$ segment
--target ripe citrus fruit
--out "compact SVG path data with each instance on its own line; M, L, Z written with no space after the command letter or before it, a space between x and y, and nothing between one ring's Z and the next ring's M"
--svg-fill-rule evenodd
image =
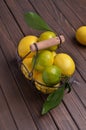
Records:
M32 76L30 79L29 75L29 71L30 73L32 69L32 64L31 64L32 62L32 58L30 58L26 57L22 62L21 66L21 70L24 75L27 79L31 80ZM33 79L36 74L36 71L34 69L33 74Z
M53 58L54 57L55 57L57 53L54 51L52 51Z
M39 71L43 71L45 68L46 67L52 65L54 60L54 56L51 51L45 50L44 50L39 53L38 54L37 58L35 55L32 62L32 65L35 64L35 69ZM37 59L35 59L35 58L36 58ZM35 61L36 60L36 63Z
M81 44L86 46L86 26L82 26L78 28L76 32L76 40Z
M43 72L43 80L48 86L52 86L60 82L61 78L61 71L57 66L53 65L50 66L45 68L45 70Z
M73 60L68 54L64 53L58 53L60 54L56 54L54 61L54 64L61 69L62 74L66 76L72 76L73 72L74 74L75 68L75 64Z
M36 42L37 42L38 38L36 36L30 35L28 36L26 36L21 39L18 46L18 53L21 58L22 58L26 55L27 55L30 50L30 45ZM32 57L34 54L34 52L31 52L29 56L28 54L28 57Z
M36 87L41 92L45 94L48 94L58 89L58 87L60 84L57 84L56 87L47 87L42 78L42 73L41 72L38 72L38 74L36 75L35 79L36 81L35 81L35 85ZM37 82L37 81L39 81ZM38 83L39 82L39 83ZM40 84L41 83L41 84Z
M45 31L47 32L43 32L40 36L38 40L39 41L48 40L48 39L56 37L56 34L55 33L50 31ZM56 44L55 46L49 47L48 49L52 51L55 51L57 48Z

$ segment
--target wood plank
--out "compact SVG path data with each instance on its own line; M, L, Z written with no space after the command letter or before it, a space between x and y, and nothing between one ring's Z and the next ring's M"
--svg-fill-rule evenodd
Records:
M66 109L65 107L61 102L60 106L57 107L51 111L52 116L54 120L56 123L57 124L58 124L59 129L62 130L78 130L78 127L75 123L71 117L70 115L69 117L69 113ZM65 117L66 117L66 118L65 119Z
M7 5L7 6L11 13L12 16L9 16L11 17L9 18L10 20L13 15L14 19L13 20L15 19L16 23L17 21L18 26L23 34L26 35L28 35L37 33L37 31L35 30L30 29L32 28L28 28L28 26L25 21L24 18L24 14L26 11L25 12L22 8L21 10L20 4L21 5L20 3L22 3L22 1L18 1L10 0L12 1L8 0L5 0L5 4L6 3L6 5L4 4L3 2L3 9L4 7L5 6L5 10L6 10L6 6ZM30 4L28 2L28 7L30 11L33 10L34 10ZM23 2L23 7L25 4L25 8L27 4L25 3L27 2ZM9 11L8 14L10 14Z
M11 83L11 87L8 82L5 84L5 80L4 82L8 72L9 74L11 73L4 69L7 73L2 76L3 77L5 77L1 80L3 85L2 84L4 90L3 90L7 98L12 111L14 117L18 126L19 127L24 130L22 127L25 127L25 129L26 130L30 124L34 126L32 120L33 119L28 119L28 112L29 111L23 110L27 108L25 108L23 102L22 104L22 100L20 103L20 98L18 90L19 89L24 99L25 103L27 103L28 108L37 127L38 128L41 130L47 129L48 130L52 129L56 130L58 129L54 123L50 115L47 115L43 117L40 114L41 108L43 104L43 101L40 96L38 92L36 95L36 93L32 88L32 87L30 83L28 85L27 83L19 72L18 68L16 68L17 66L17 64L15 64L16 53L16 49L14 45L4 34L0 28L1 31L0 34L1 41L4 43L0 45L5 55L11 70L13 74L18 85L17 87L14 82L9 80L11 80L13 79L8 76L10 78L6 80ZM23 118L24 123L20 122L20 118ZM13 96L13 104L12 101L10 101L12 98ZM10 43L7 46L6 42ZM15 103L17 107L15 109ZM24 113L22 114L20 116L20 113ZM31 128L33 129L35 130L35 128ZM7 84L9 85L6 86L6 84ZM29 128L30 130L32 129L30 128ZM30 115L29 117L31 118ZM26 119L27 116L27 121ZM8 89L9 87L9 91ZM29 127L31 127L30 125ZM3 64L2 65L3 67ZM4 88L5 87L7 88ZM24 114L26 115L23 115Z
M12 76L8 65L5 60L5 59L2 54L1 52L0 57L1 57L0 60L0 82L2 89L5 94L7 101L9 105L10 109L15 121L18 128L18 129L23 130L29 130L33 129L35 130L37 129L28 110L24 101L22 97L21 96L16 83ZM8 42L9 43L8 41L5 41L5 43L3 41L3 44L5 44ZM0 38L2 42L3 40L2 41L3 36L2 38L0 34ZM7 45L9 48L10 49L12 48ZM4 47L4 51L6 49L8 49ZM12 60L12 59L9 58L9 60ZM5 38L4 36L4 40L6 40ZM13 51L12 49L11 51ZM10 62L12 61L8 61Z
M2 28L9 39L11 39L9 34L6 29L6 28L2 22L0 18L0 27L2 27Z
M85 107L86 109L86 82L84 82L82 78L79 74L78 72L77 74L77 70L74 76L74 80L75 84L74 82L72 86L78 97L81 101Z
M3 23L5 27L5 28L10 36L13 42L16 45L16 41L18 41L19 39L21 39L22 36L24 36L22 35L21 31L15 21L13 16L10 14L10 12L5 4L3 0L0 1L0 18ZM16 32L16 29L18 31L18 34L15 33ZM10 32L12 32L10 33ZM16 38L14 39L14 38ZM16 40L15 40L16 39Z
M82 105L78 99L77 95L73 92L75 91L70 91L72 92L68 95L65 95L64 99L65 105L66 103L67 108L75 121L77 125L80 130L85 130L86 128L86 108L82 106Z
M3 92L1 88L1 85L0 88L0 130L10 130L10 129L14 130L18 130L15 123L11 113L10 112L8 105ZM1 54L1 48L0 50L0 54ZM2 55L0 55L0 56L1 56Z
M76 0L73 2L69 0L65 1L67 0L64 0L65 2L69 7L72 11L73 13L74 11L74 15L75 13L78 18L79 18L83 25L86 25L86 0Z
M59 9L60 13L61 11L62 13L70 24L72 25L74 29L75 29L81 25L82 25L82 23L76 16L74 12L70 10L70 8L66 5L64 1L59 1L61 2L56 1L55 3L54 1L55 6ZM63 8L61 10L61 7L65 7ZM73 3L73 2L72 1L72 3Z

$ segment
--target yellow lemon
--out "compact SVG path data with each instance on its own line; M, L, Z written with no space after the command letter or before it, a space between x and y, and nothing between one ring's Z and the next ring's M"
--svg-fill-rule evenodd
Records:
M21 58L22 58L29 53L27 52L30 52L30 45L36 42L37 42L38 38L36 36L30 35L28 36L26 36L21 39L18 45L18 53ZM31 51L30 55L27 56L30 57L31 57L36 53L32 52Z
M36 56L34 56L32 64L35 64L35 69L39 71L43 71L45 68L46 67L52 65L54 60L54 56L51 51L47 50L44 50L39 53L38 54L37 58Z
M56 34L55 33L50 31L45 31L47 32L43 32L40 36L38 40L39 41L47 40L48 39L56 37ZM57 48L56 44L55 46L49 47L48 49L52 51L55 51Z
M86 26L81 26L81 27L77 29L76 34L76 40L81 44L86 46Z
M66 76L72 76L75 70L75 65L74 61L68 54L64 53L60 53L56 55L54 60L54 64L61 69L62 74Z
M57 53L54 51L52 51L53 58L54 57L55 57Z
M30 58L26 57L22 62L21 66L21 70L25 77L30 80L32 79L32 76L30 79L29 74L31 72L32 68L32 63L31 65L32 61L32 58ZM33 79L34 77L36 73L36 72L37 71L33 70Z
M40 72L38 72L35 78L35 85L37 89L38 90L43 93L46 94L47 94L51 93L59 88L57 87L61 84L58 84L54 87L47 87L43 80L42 75L42 73Z

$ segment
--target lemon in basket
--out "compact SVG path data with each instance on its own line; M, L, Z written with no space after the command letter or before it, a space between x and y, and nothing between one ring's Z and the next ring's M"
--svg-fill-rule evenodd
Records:
M48 86L52 86L55 85L60 82L61 78L61 71L57 66L53 65L50 66L45 68L45 70L43 72L43 80Z
M68 54L64 53L58 53L60 54L56 54L54 61L54 64L61 69L61 73L66 76L72 76L75 70L75 62L74 61Z
M43 77L42 72L38 72L35 77L35 86L37 89L38 90L43 93L46 94L52 93L53 91L57 90L59 85L61 84L59 83L54 87L47 87L43 80Z
M40 52L40 54L39 52L37 56L34 56L32 63L33 66L35 63L35 69L39 71L43 71L45 68L46 67L52 65L54 61L54 56L55 54L48 50L44 50Z
M33 71L33 75L32 76L34 77L29 77L29 73L31 72L32 68L32 58L27 57L22 61L21 66L21 70L25 77L30 80L33 78L35 77L33 76L35 76L37 72L34 70Z
M46 32L41 33L39 37L38 41L48 40L48 39L56 37L56 34L55 33L50 31L46 31ZM48 48L49 50L54 51L57 49L57 45L55 45L53 46Z
M23 37L20 41L18 45L18 53L21 58L22 58L29 53L27 52L30 52L30 45L37 42L38 38L37 37L32 35L28 35L28 36ZM31 52L28 56L28 57L32 57L35 53L36 52Z

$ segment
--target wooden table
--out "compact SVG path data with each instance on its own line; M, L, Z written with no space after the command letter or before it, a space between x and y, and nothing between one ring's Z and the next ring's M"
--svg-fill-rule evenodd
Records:
M75 32L77 28L83 25L86 25L86 0L29 0L0 0L0 130L86 130L86 47L78 44L75 39ZM74 75L75 81L73 84L71 93L65 95L63 101L59 106L52 110L47 114L43 116L40 114L43 103L45 99L45 95L42 94L37 91L30 82L26 80L18 68L16 61L17 46L21 38L25 36L30 34L38 36L42 32L35 30L31 29L26 23L24 19L24 13L28 12L31 11L38 13L54 30L58 34L63 34L66 39L65 44L56 52L65 52L69 54L75 61L76 65L76 71Z

